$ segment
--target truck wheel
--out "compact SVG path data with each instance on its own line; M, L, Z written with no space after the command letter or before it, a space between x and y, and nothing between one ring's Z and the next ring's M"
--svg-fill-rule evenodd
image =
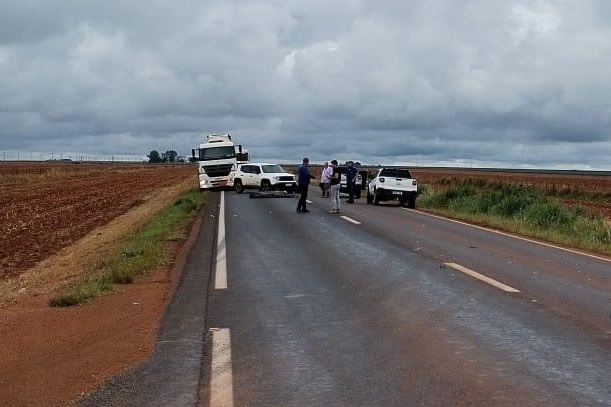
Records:
M366 196L367 202L368 204L372 204L373 202L373 197L369 192L368 190L367 194L367 198Z
M380 198L378 194L374 190L373 200L373 204L375 205L379 205L380 201Z
M265 192L270 191L271 187L269 180L262 180L261 183L260 187L260 191Z
M234 185L235 191L239 194L243 193L244 191L244 187L240 179L234 181Z
M416 199L414 198L409 198L407 202L407 207L411 209L415 209L415 205Z

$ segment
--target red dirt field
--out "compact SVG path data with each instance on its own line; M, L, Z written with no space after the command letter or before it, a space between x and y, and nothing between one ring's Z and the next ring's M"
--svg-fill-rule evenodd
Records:
M195 169L189 165L176 165L172 166L137 164L73 164L25 163L5 163L0 165L0 279L17 276L23 271L43 259L78 240L96 227L104 224L144 201L147 196L160 188L181 182L188 177L195 177Z

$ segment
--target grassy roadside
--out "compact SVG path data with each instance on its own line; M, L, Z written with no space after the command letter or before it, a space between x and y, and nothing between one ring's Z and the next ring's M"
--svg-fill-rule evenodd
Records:
M77 305L100 295L116 290L118 284L131 284L136 276L147 272L156 268L166 266L171 263L173 254L172 245L185 240L187 229L200 207L204 204L207 194L203 194L197 189L193 189L178 198L169 206L165 208L138 230L125 236L118 244L112 254L105 259L97 273L85 279L78 280L62 290L60 294L52 298L48 303L52 306L68 306Z
M418 200L419 208L476 224L496 228L524 236L528 236L561 245L611 256L611 223L600 216L588 214L584 208L577 205L568 209L557 200L536 187L515 185L489 185L485 186L480 183L466 181L460 184L442 188L426 185L420 185L421 194Z

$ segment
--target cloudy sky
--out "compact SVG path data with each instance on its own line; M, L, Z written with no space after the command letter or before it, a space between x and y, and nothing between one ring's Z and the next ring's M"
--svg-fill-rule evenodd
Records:
M0 151L144 155L155 150L174 150L186 156L208 133L229 132L250 151L254 159L295 162L305 155L315 161L357 159L365 163L384 164L522 167L611 170L611 3L607 0L526 0L522 1L308 0L174 0L0 0Z

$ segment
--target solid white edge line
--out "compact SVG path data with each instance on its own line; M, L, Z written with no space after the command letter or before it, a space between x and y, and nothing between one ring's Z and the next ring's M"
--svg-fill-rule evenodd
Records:
M344 215L343 215L339 217L347 221L356 225L358 225L362 223L358 221Z
M524 237L477 225L472 224L457 220L412 209L402 208L407 211L412 211L427 216L448 221L466 226L468 226L494 233L535 244L560 250L575 254L581 255L598 260L607 262L611 262L611 258L604 257L581 251L563 247L548 243Z
M476 272L468 268L455 263L444 263L445 265L479 280L489 284L506 292L515 293L519 293L520 291L512 287L491 278Z
M224 191L221 191L217 238L217 245L215 269L215 289L227 289L227 279L226 256L225 227L225 214Z
M211 329L212 333L212 353L210 391L210 407L233 407L233 392L230 331L227 327L220 329Z

